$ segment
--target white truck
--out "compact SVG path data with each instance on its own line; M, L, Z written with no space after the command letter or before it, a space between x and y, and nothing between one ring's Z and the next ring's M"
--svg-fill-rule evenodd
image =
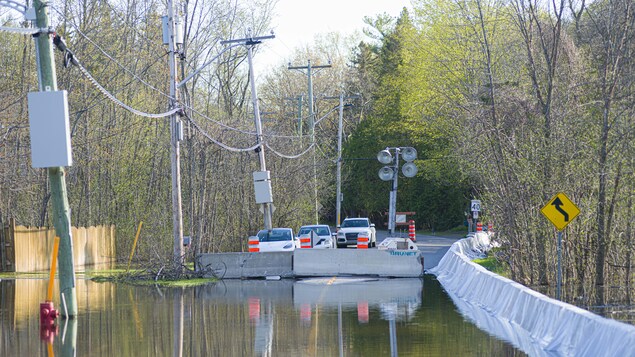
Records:
M344 248L350 245L357 244L357 239L359 234L365 234L369 237L368 248L377 246L375 225L371 223L368 218L346 218L341 224L337 234L337 248Z

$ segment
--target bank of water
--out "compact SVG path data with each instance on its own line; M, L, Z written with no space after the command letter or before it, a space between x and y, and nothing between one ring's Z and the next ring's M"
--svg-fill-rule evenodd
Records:
M34 279L0 280L0 356L72 356L147 356L459 356L524 356L510 344L489 335L464 318L433 276L426 275L423 279L378 279L334 278L298 280L228 280L192 288L142 287L78 280L77 285L79 316L68 322L58 319L58 326L42 330L39 323L39 305L46 293L46 281ZM63 309L56 300L56 308Z

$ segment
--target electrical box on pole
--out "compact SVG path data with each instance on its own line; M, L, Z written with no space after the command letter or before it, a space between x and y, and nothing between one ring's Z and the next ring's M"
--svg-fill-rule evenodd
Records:
M32 165L35 168L62 167L72 166L72 152L70 136L68 103L66 91L50 91L46 92L34 92L28 93L28 102Z
M181 18L175 18L174 24L175 28L174 31L175 45L182 45L184 40L183 29L183 24ZM162 16L163 44L165 45L169 45L170 39L169 16Z
M255 194L256 204L273 203L272 194L272 189L270 175L270 171L254 171L253 174Z

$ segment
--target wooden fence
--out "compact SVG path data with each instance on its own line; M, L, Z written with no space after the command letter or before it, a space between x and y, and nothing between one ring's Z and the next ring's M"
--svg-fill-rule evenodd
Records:
M3 226L0 235L0 250L1 262L0 271L19 272L28 272L49 270L55 232L53 228L16 226L15 221L10 219L9 224ZM75 267L83 267L111 263L115 260L115 225L110 226L84 227L72 227L71 232L74 263Z

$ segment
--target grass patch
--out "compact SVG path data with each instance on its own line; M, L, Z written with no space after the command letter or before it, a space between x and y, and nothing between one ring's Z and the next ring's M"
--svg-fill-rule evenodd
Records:
M158 269L155 267L144 268L139 266L129 269L121 267L116 269L88 271L85 273L87 277L96 282L103 282L120 283L138 286L188 287L191 287L208 284L219 279L204 277L203 272L195 271L193 263L186 265L182 271L175 271L169 268L165 269L162 267Z
M133 283L139 285L143 285L154 286L155 285L167 287L193 287L197 286L204 285L218 281L218 279L214 278L196 278L192 279L170 280L148 280L136 281Z
M50 277L48 272L6 272L4 273L0 273L0 279L42 279Z
M82 275L89 279L96 279L101 278L116 277L123 276L127 274L133 274L140 271L135 269L129 269L131 270L120 268L115 269L99 270L89 270L81 272L77 272L77 275Z
M167 287L193 287L208 284L219 280L215 278L187 277L176 280L171 280L164 277L155 280L153 275L143 275L144 271L139 269L135 269L115 268L117 269L77 271L76 278L82 278L89 279L96 282L102 282L121 283L134 285L153 286L155 285ZM0 273L0 279L48 279L50 273L46 272L20 272L14 273L10 272Z
M475 259L472 261L482 266L489 271L508 278L511 276L509 267L505 263L500 261L494 256L488 256L484 258Z
M96 276L91 279L96 282L107 282L128 284L138 286L152 286L175 287L193 287L212 283L219 280L215 278L185 278L177 280L158 279L156 280L132 275L128 274L112 275L106 275Z

